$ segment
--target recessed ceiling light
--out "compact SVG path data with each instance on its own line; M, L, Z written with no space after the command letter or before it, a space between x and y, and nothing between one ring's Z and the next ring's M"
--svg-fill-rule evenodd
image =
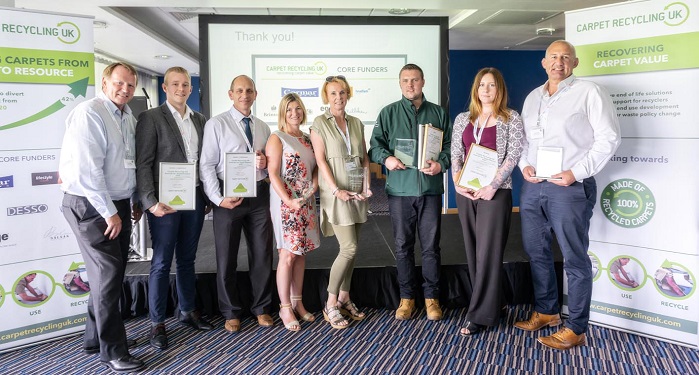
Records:
M198 10L200 8L196 7L175 7L174 9L181 12L193 12Z
M105 21L101 21L95 20L93 22L93 27L96 28L105 29L109 26L108 25Z
M157 59L162 60L166 60L170 58L171 56L166 54L162 54L160 55L155 55L154 58Z
M401 15L408 14L412 12L412 10L407 8L391 8L393 9L389 9L388 13L394 15Z

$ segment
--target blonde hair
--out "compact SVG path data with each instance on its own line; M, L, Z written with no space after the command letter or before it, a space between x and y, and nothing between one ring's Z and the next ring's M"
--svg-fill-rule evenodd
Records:
M183 67L175 66L176 67L171 67L166 70L164 77L164 83L167 84L168 82L168 76L172 73L177 73L184 74L187 78L187 79L191 84L191 77L187 70Z
M131 65L127 63L123 62L116 62L109 65L104 69L102 74L103 78L107 78L111 77L112 74L115 69L119 66L121 66L128 70L135 78L136 80L136 86L138 83L138 75L136 69Z
M322 88L321 96L323 104L328 104L329 101L326 89L330 83L338 83L342 85L347 94L348 101L352 96L351 88L348 82L344 76L331 76L326 78L326 80L323 85Z
M508 95L506 86L502 74L495 68L491 67L487 67L481 69L477 74L474 80L471 90L471 100L469 106L469 121L474 122L483 112L482 104L478 95L478 91L481 81L486 74L492 74L494 79L497 90L493 105L493 116L496 118L500 117L504 123L510 120L510 112L507 106L508 102Z
M278 129L285 132L286 124L286 113L289 105L294 102L298 103L302 110L303 114L300 124L305 124L307 120L307 112L304 104L298 94L294 93L287 93L281 100L278 111Z

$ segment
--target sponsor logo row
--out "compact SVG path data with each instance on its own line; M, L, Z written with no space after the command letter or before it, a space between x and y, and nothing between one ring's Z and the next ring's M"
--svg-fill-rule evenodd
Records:
M52 172L45 172L31 173L31 182L32 186L48 185L59 184L59 178L57 170ZM15 175L9 175L7 176L0 176L0 189L5 188L10 188L14 187Z
M72 237L73 233L68 229L55 226L51 226L50 228L46 230L41 233L43 240L54 241L66 240ZM0 230L0 248L13 247L18 245L17 240L15 236L10 232Z

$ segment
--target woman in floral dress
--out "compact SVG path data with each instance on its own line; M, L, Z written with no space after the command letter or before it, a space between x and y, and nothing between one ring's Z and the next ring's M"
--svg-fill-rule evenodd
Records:
M305 254L319 247L320 240L317 213L314 194L318 187L317 168L312 145L309 136L301 131L300 126L306 122L307 115L303 103L297 94L292 93L284 96L279 106L278 121L279 129L270 136L266 146L269 177L273 188L270 195L270 208L279 257L276 274L277 287L281 304L279 314L286 328L291 331L299 331L301 327L295 315L298 313L302 320L309 321L315 320L314 316L305 309L301 300L305 265Z

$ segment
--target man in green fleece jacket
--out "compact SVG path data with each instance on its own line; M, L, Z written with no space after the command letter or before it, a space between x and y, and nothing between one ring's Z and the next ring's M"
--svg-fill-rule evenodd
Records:
M388 171L386 187L395 241L398 280L400 289L400 305L395 314L396 319L408 320L415 314L415 272L414 249L416 232L420 239L422 254L423 289L428 320L438 320L443 317L439 302L439 279L441 263L439 243L440 239L442 196L444 189L443 174L450 166L451 124L445 109L426 100L422 90L425 82L422 69L414 64L407 64L400 71L399 80L403 98L383 108L379 115L371 138L369 154L371 161L385 165ZM429 124L443 131L442 150L436 161L428 160L426 168L418 169L418 136L420 125Z

